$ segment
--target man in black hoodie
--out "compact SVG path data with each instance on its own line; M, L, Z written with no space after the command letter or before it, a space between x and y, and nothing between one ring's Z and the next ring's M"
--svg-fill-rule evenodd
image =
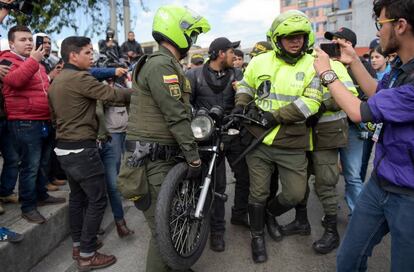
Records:
M190 102L195 109L204 108L209 109L214 106L221 106L227 115L235 108L235 91L232 84L243 77L241 70L233 68L233 61L235 57L234 49L238 47L240 42L231 42L226 38L222 37L214 40L209 47L209 61L202 66L191 69L186 74L190 82L192 91ZM247 208L249 189L249 178L247 165L244 159L236 165L232 167L236 180L235 197L231 221L232 224L248 226L247 213ZM224 202L216 197L211 218L211 249L215 251L224 251L225 247L224 238L225 223L224 218ZM230 164L242 153L243 149L240 140L240 135L234 136L225 136L223 137L225 155ZM217 193L224 194L226 187L226 179L225 162L224 157L218 164L216 168L216 185L215 189Z

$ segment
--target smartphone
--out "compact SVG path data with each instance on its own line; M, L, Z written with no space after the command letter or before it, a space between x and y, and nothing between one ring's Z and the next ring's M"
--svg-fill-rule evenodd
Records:
M4 59L0 61L0 65L11 66L12 64L12 62L8 60Z
M42 44L43 46L44 38L43 36L42 36L37 36L36 38L35 45L36 51Z
M321 43L320 46L321 49L328 54L330 58L339 58L341 55L340 47L339 44L335 43Z

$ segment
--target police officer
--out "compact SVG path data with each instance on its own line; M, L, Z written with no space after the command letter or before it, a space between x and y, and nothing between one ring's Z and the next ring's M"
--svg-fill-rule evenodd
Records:
M229 114L235 106L234 102L235 92L233 88L233 82L242 79L242 73L240 69L233 68L234 51L239 45L241 41L232 42L223 36L214 40L209 47L209 59L207 63L200 67L192 69L187 72L188 79L190 80L192 92L191 97L191 103L195 109L204 108L209 109L217 105L222 107L227 115ZM249 183L247 166L244 159L236 165L232 165L232 162L236 160L243 150L239 135L233 136L223 136L224 150L225 155L232 167L236 180L234 204L232 208L231 224L248 226L247 211L247 202L249 189ZM225 250L224 234L225 228L225 222L224 217L225 213L224 200L216 197L214 204L211 220L211 225L210 246L212 250L220 252ZM215 179L215 189L217 193L224 194L226 187L226 182L225 159L221 158L216 168Z
M308 118L307 122L308 126L312 128L313 150L307 153L309 161L308 175L313 174L315 178L314 188L317 195L322 204L325 215L322 221L325 230L323 236L318 240L313 243L312 247L317 253L326 254L338 247L340 239L337 229L337 218L338 196L336 189L336 185L339 179L339 170L337 163L339 152L339 148L346 147L348 136L348 126L347 115L336 104L327 88L323 88L323 100L318 113ZM307 190L304 200L295 207L296 213L295 220L287 225L281 227L281 231L283 235L291 235L295 234L308 235L311 233L311 228L308 220L306 203L309 195L309 186ZM336 73L343 84L357 97L358 93L345 67L339 62L335 61L331 61L332 68Z
M170 270L161 257L158 249L155 244L155 212L156 200L163 181L168 172L176 163L173 159L174 152L181 152L189 165L188 177L196 176L201 173L201 162L194 137L190 126L191 108L189 101L191 89L178 60L184 58L199 34L207 32L210 28L209 24L206 19L200 16L195 16L186 8L168 5L159 8L154 17L152 35L160 46L160 50L147 57L146 62L139 61L134 71L133 80L133 87L135 91L131 98L130 111L127 135L125 160L122 164L119 179L142 179L138 168L131 167L128 161L132 156L136 146L149 143L158 150L157 154L151 154L151 159L146 159L144 165L146 173L144 178L148 181L150 205L143 207L138 201L136 205L142 209L151 230L152 234L148 249L146 271L162 272ZM167 151L172 155L171 160L165 155Z
M271 216L278 216L286 212L303 200L306 189L306 175L307 161L305 152L309 147L309 128L306 127L305 120L318 111L322 97L322 89L318 78L313 68L313 57L306 52L313 45L314 39L311 24L307 16L301 12L294 10L279 15L272 24L270 36L273 50L259 55L252 59L245 72L243 80L239 82L236 97L236 103L237 107L243 108L254 99L258 91L270 89L270 94L267 98L256 101L257 106L263 111L262 120L270 131L259 146L247 154L246 159L249 167L250 189L248 211L249 215L252 240L252 254L254 262L265 262L267 258L264 237L264 221L266 209L265 205L269 192L271 177L276 165L279 172L282 189L280 193L268 203L268 211ZM274 221L277 229L277 220Z

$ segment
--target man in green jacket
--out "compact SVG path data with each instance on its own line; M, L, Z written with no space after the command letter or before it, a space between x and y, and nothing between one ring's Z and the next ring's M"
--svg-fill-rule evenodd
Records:
M97 235L107 204L107 193L105 183L105 172L97 147L98 122L96 115L96 100L129 103L131 91L115 89L98 81L88 72L93 60L93 50L90 38L73 36L67 38L62 42L61 51L62 58L65 63L63 70L54 80L49 90L49 103L52 119L56 125L56 146L54 150L63 169L67 175L70 188L69 214L70 226L73 243L72 259L76 260L80 272L109 266L116 262L115 256L102 254L96 251L103 244L97 242Z
M146 271L162 272L171 270L162 259L155 242L155 210L157 197L165 177L169 171L177 162L173 158L181 152L189 166L187 177L195 177L201 174L201 162L198 152L197 145L190 126L191 116L191 106L189 102L191 90L189 82L186 78L179 62L180 59L184 58L199 34L207 32L210 28L207 20L200 16L195 16L186 8L175 6L163 6L158 9L154 18L152 35L160 46L160 50L147 57L146 62L141 59L138 63L133 74L133 87L135 91L131 97L130 112L128 124L125 159L122 164L119 178L119 182L127 181L132 179L142 183L148 183L148 192L134 204L143 211L152 233L148 250L147 258ZM135 154L139 153L139 146L151 146L151 154L149 159L134 161Z

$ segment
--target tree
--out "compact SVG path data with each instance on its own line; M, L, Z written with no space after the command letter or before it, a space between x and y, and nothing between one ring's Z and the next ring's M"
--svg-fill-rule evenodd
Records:
M74 29L76 33L79 28L79 18L75 18L77 15L82 14L87 15L90 21L87 34L92 35L95 33L99 33L106 26L102 19L107 17L102 15L102 11L105 11L105 6L102 1L94 0L43 0L33 1L34 8L32 15L28 16L17 12L12 12L12 16L9 16L9 20L7 21L7 25L23 24L28 26L35 32L53 33L58 34L62 31L62 28L67 27Z

